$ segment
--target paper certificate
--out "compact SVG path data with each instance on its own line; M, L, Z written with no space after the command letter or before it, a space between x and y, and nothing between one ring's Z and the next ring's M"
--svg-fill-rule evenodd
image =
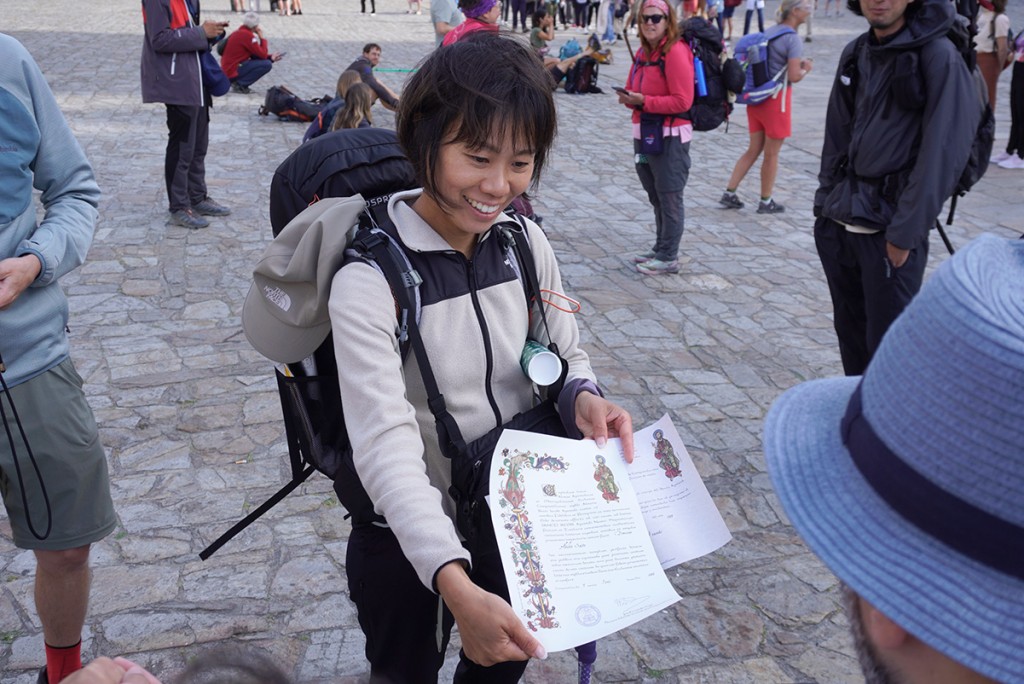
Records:
M491 465L490 507L513 609L549 652L567 649L606 636L680 600L662 569L710 552L731 538L668 417L635 435L635 463L627 467L618 438L610 440L604 449L598 449L593 441L577 441L507 429L499 439Z

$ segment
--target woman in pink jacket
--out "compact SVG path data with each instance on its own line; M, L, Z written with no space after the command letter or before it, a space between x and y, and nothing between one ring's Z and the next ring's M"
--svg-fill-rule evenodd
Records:
M692 124L683 116L692 106L694 95L693 55L688 45L681 41L673 12L664 0L644 0L639 16L641 23L641 44L627 81L626 90L619 90L619 102L633 110L633 131L636 172L655 212L656 237L654 247L633 257L640 273L652 275L678 272L678 249L684 227L683 194L690 167L689 147L692 136Z

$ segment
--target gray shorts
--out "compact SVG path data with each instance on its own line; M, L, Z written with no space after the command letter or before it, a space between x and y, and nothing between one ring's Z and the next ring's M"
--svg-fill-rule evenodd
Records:
M13 440L20 478L7 434L0 426L0 491L12 526L14 542L20 548L46 550L72 549L99 541L118 525L111 498L105 451L100 443L95 421L82 389L83 382L69 358L50 370L10 389L10 397L0 392L0 400ZM12 412L12 398L38 469L34 466ZM45 539L39 540L31 530L45 536L48 525L51 531Z

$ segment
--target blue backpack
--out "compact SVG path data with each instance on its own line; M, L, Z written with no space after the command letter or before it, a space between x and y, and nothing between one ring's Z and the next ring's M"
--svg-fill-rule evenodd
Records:
M788 65L784 65L777 74L768 74L768 49L771 42L780 36L796 32L792 27L784 26L768 35L767 32L754 33L743 36L737 43L734 49L734 56L745 73L745 82L742 92L737 93L736 103L746 105L753 105L762 103L785 89L788 80L786 76Z

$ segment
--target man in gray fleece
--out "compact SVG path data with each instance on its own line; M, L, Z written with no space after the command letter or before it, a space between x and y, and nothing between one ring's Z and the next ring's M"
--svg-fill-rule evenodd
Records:
M91 577L88 564L90 544L104 538L116 525L104 451L78 375L68 353L68 302L57 279L82 264L93 236L100 193L88 160L69 128L38 66L23 46L14 39L0 33L0 179L0 341L0 417L8 430L0 433L0 487L16 546L34 551L36 559L35 602L45 641L46 663L37 680L42 684L54 684L81 667L81 634L87 609ZM33 187L39 190L45 218L37 223Z

